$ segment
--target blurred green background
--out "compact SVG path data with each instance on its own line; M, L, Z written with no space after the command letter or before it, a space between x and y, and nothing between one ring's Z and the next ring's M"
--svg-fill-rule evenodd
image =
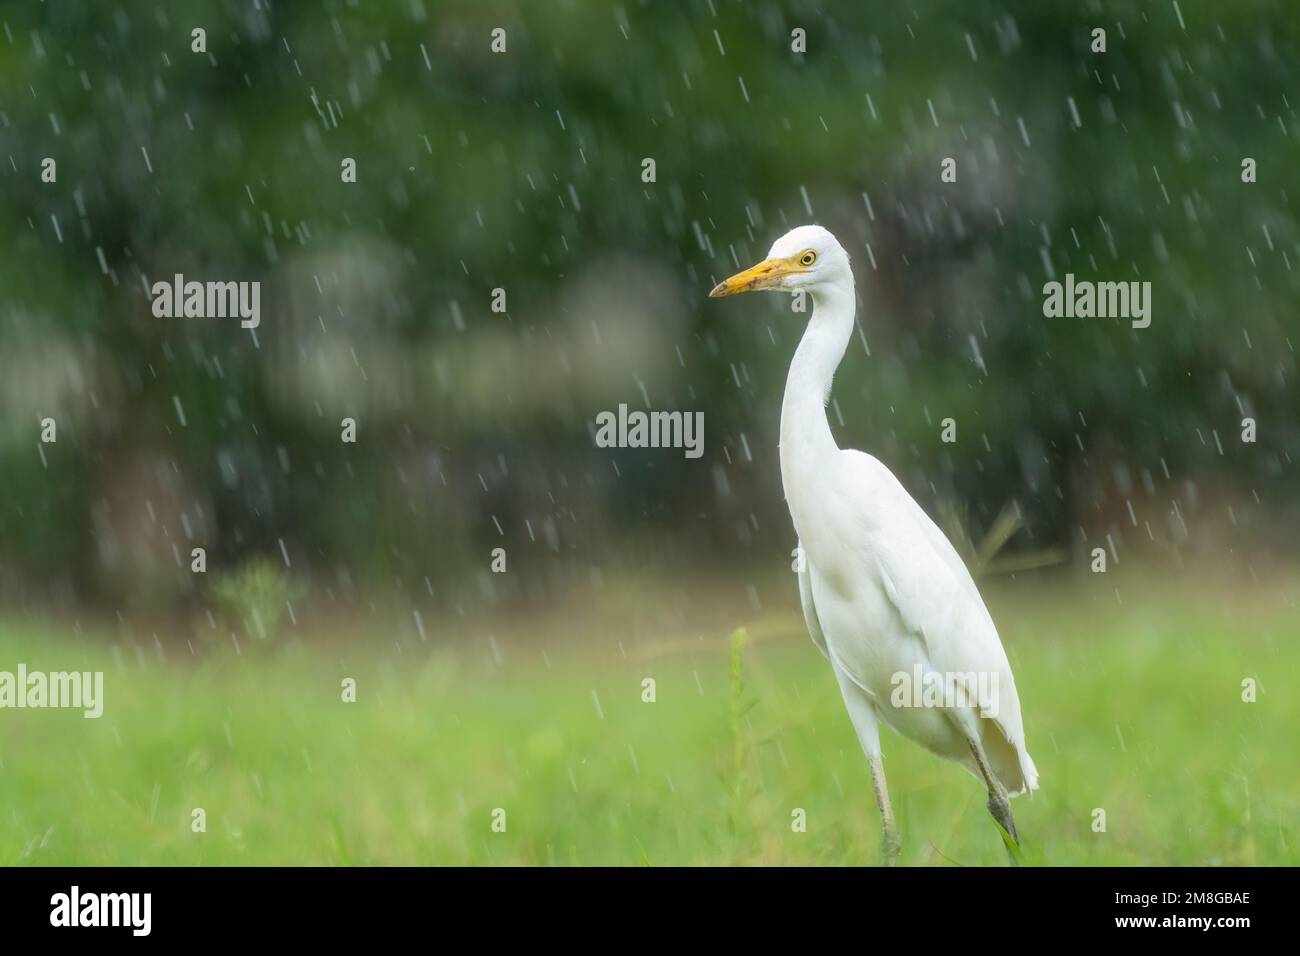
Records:
M163 4L12 3L0 17L0 603L0 669L110 661L106 720L0 713L0 799L14 808L0 859L187 862L857 862L874 858L870 792L831 678L801 634L777 460L777 418L785 370L806 319L778 296L709 302L713 282L757 260L788 227L815 220L833 230L854 258L859 322L828 411L839 443L876 454L955 536L978 542L1012 505L1023 519L1002 564L1050 568L984 580L1016 668L1044 788L1021 828L1046 862L1295 862L1296 774L1265 749L1296 734L1296 533L1300 533L1299 240L1295 218L1300 20L1289 3L691 2L180 2ZM528 848L406 839L479 812L507 782L587 819L643 821L631 790L668 777L712 810L691 824L665 810L653 837L586 843L536 825ZM974 782L895 742L905 761L891 780L936 844L968 815L957 849L999 860ZM684 641L717 679L685 682L696 705L672 711L680 735L653 758L611 698L640 707L637 660ZM705 454L596 448L592 421L618 405L704 412ZM148 287L179 272L188 279L262 282L262 323L153 317ZM778 818L805 784L854 815L862 838L783 849L737 835L765 820L742 778ZM1043 318L1041 286L1069 272L1087 280L1152 282L1153 321ZM769 725L727 723L726 636L738 625L776 639L781 667L749 687ZM1153 815L1178 796L1201 801L1118 842L1061 836L1106 801L1063 789L1086 779ZM356 775L398 774L411 819L380 824L388 787L357 778L359 805L319 807L329 759ZM227 852L195 847L179 810L191 787L221 777ZM772 773L713 766L740 732ZM358 728L337 701L339 679L366 667ZM54 794L119 809L98 824L72 823ZM603 696L612 723L593 721L588 669L622 681ZM567 793L584 751L616 769ZM281 843L268 836L286 805L315 807ZM761 741L779 725L801 736L774 765ZM1162 731L1134 754L1132 723L1150 718ZM1206 840L1168 844L1192 819L1214 828ZM296 718L264 702L258 685L282 687ZM1272 693L1242 705L1239 681L1253 675ZM425 759L462 784L440 790L423 775ZM1089 573L1092 549L1106 549L1107 575ZM193 547L207 549L208 573L191 573ZM939 182L945 157L957 159L958 182ZM357 443L340 441L341 419L357 421ZM957 443L939 441L946 417L957 420ZM1258 182L1242 183L1243 158L1256 160ZM1189 593L1217 610L1188 615Z
M578 611L503 621L465 640L393 641L400 628L311 633L272 652L191 656L185 647L110 645L96 634L53 641L48 630L13 624L0 627L0 659L105 671L105 716L91 721L72 711L0 711L0 863L26 865L552 865L873 865L880 860L879 823L868 770L826 661L805 637L793 598L757 615L740 592L719 588L677 628L657 607L682 600L681 591L634 579L609 588ZM1300 619L1291 582L1241 580L1189 594L1181 583L1125 579L1120 587L1091 590L1064 583L984 588L1016 674L1041 790L1012 804L1028 865L1300 865L1300 777L1293 742L1300 723ZM907 865L1005 865L1006 858L985 807L985 788L967 772L887 732L882 743ZM725 626L747 621L734 672ZM343 678L356 679L356 704L340 703ZM1243 703L1241 681L1257 681L1257 701ZM193 832L194 809L205 811L206 832ZM655 703L642 700L645 679L655 680ZM496 810L504 810L505 832L492 830ZM794 811L804 810L805 831L793 830Z

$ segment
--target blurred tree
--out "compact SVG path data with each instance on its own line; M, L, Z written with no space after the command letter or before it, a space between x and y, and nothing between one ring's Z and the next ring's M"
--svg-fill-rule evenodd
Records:
M120 602L128 591L188 593L171 557L197 541L228 566L285 540L345 595L363 579L431 589L471 569L485 542L510 541L534 555L567 554L580 565L630 551L623 538L669 522L675 540L724 549L787 547L774 444L784 369L803 324L783 300L752 304L748 320L706 306L712 281L755 259L790 225L818 219L838 233L858 263L862 335L834 393L843 442L875 451L921 498L960 500L986 528L1010 499L1021 503L1033 548L1129 531L1178 545L1191 481L1247 488L1274 526L1295 528L1297 233L1292 194L1299 23L1283 2L1138 6L1119 2L832 4L807 2L575 3L444 2L279 4L188 0L151 8L77 2L6 7L0 39L0 214L10 237L0 268L0 463L8 493L0 504L0 557L10 589L34 580ZM706 411L706 458L594 449L590 421L619 402ZM263 325L253 333L219 320L155 320L148 285L181 272L190 278L263 281ZM1065 275L1153 282L1153 326L1042 317L1042 283ZM105 573L106 537L150 521L167 558ZM152 472L179 496L170 514L118 505L124 476ZM38 449L38 421L57 416L60 441ZM357 445L338 440L344 416L360 423ZM1256 445L1238 440L1244 416L1260 422ZM959 421L956 444L938 441L943 417ZM940 182L942 159L956 159L957 182ZM1242 183L1242 158L1257 161L1258 182ZM1096 26L1108 30L1106 53L1090 49ZM509 37L505 54L489 49L495 27ZM45 158L57 160L57 181L41 182ZM508 292L504 314L489 309L496 288ZM807 52L792 52L794 28L806 31ZM206 53L190 48L196 27L206 29ZM643 159L655 159L655 182L642 182Z

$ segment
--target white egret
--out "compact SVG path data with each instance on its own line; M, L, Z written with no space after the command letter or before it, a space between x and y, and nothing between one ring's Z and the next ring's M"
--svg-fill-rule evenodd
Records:
M1020 707L1010 666L994 625L970 573L951 543L883 463L868 454L836 446L825 412L834 375L854 330L855 290L848 254L828 230L812 225L795 228L774 243L765 260L715 286L711 298L762 289L808 293L815 308L789 368L780 421L780 461L784 492L801 548L800 597L810 637L830 661L868 763L881 816L885 863L894 864L902 848L885 781L878 727L880 721L938 755L962 763L986 784L990 814L1014 843L1018 840L1008 797L1037 788L1037 771L1026 747ZM942 688L942 692L899 694L905 683L920 676L925 689Z

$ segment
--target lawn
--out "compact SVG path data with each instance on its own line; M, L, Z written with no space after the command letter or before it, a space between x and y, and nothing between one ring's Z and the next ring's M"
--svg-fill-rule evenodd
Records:
M0 864L616 864L875 864L880 834L867 771L826 663L801 633L791 581L763 591L768 610L727 611L749 640L733 657L726 627L683 621L659 635L642 624L616 631L619 612L578 614L561 603L550 612L552 632L535 626L429 624L427 641L394 613L393 638L377 638L373 623L350 641L314 639L309 629L273 647L218 644L194 655L182 640L88 638L65 626L0 623L0 670L104 670L106 709L97 721L72 711L0 709ZM1295 584L1151 583L1087 577L1003 580L986 589L1015 670L1042 790L1013 802L1028 865L1300 864L1300 700L1300 620ZM886 731L886 766L904 840L903 863L922 865L1001 865L1006 861L976 779ZM357 702L342 701L341 681L357 680ZM1242 679L1257 680L1257 701L1242 701ZM206 833L191 829L193 808L206 811ZM642 701L644 679L655 680L655 702ZM806 815L806 832L791 829L796 808ZM1093 831L1096 809L1105 811L1105 832ZM492 828L496 809L504 810L504 833Z

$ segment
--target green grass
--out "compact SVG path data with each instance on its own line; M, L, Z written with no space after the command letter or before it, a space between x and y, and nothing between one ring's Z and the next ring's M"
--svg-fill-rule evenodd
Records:
M0 669L104 669L106 714L91 721L74 712L0 710L0 864L875 864L880 834L868 774L826 663L801 633L791 581L777 613L746 619L747 641L718 633L528 641L502 636L494 652L483 637L299 642L242 656L225 647L193 657L184 645L98 641L28 624L0 625ZM1027 865L1299 864L1300 611L1282 586L1235 595L1181 587L1118 589L1098 578L1067 587L1005 581L990 599L1015 668L1042 790L1013 802ZM886 767L909 864L1003 865L1006 857L975 778L886 732ZM358 679L358 703L342 703L339 683L348 676ZM1242 678L1258 679L1258 702L1241 701ZM207 812L207 833L190 832L194 807ZM807 832L791 832L793 809L806 810ZM1093 808L1106 810L1107 831L1092 832ZM506 810L506 832L492 832L493 808ZM645 677L656 679L656 702L641 701Z

